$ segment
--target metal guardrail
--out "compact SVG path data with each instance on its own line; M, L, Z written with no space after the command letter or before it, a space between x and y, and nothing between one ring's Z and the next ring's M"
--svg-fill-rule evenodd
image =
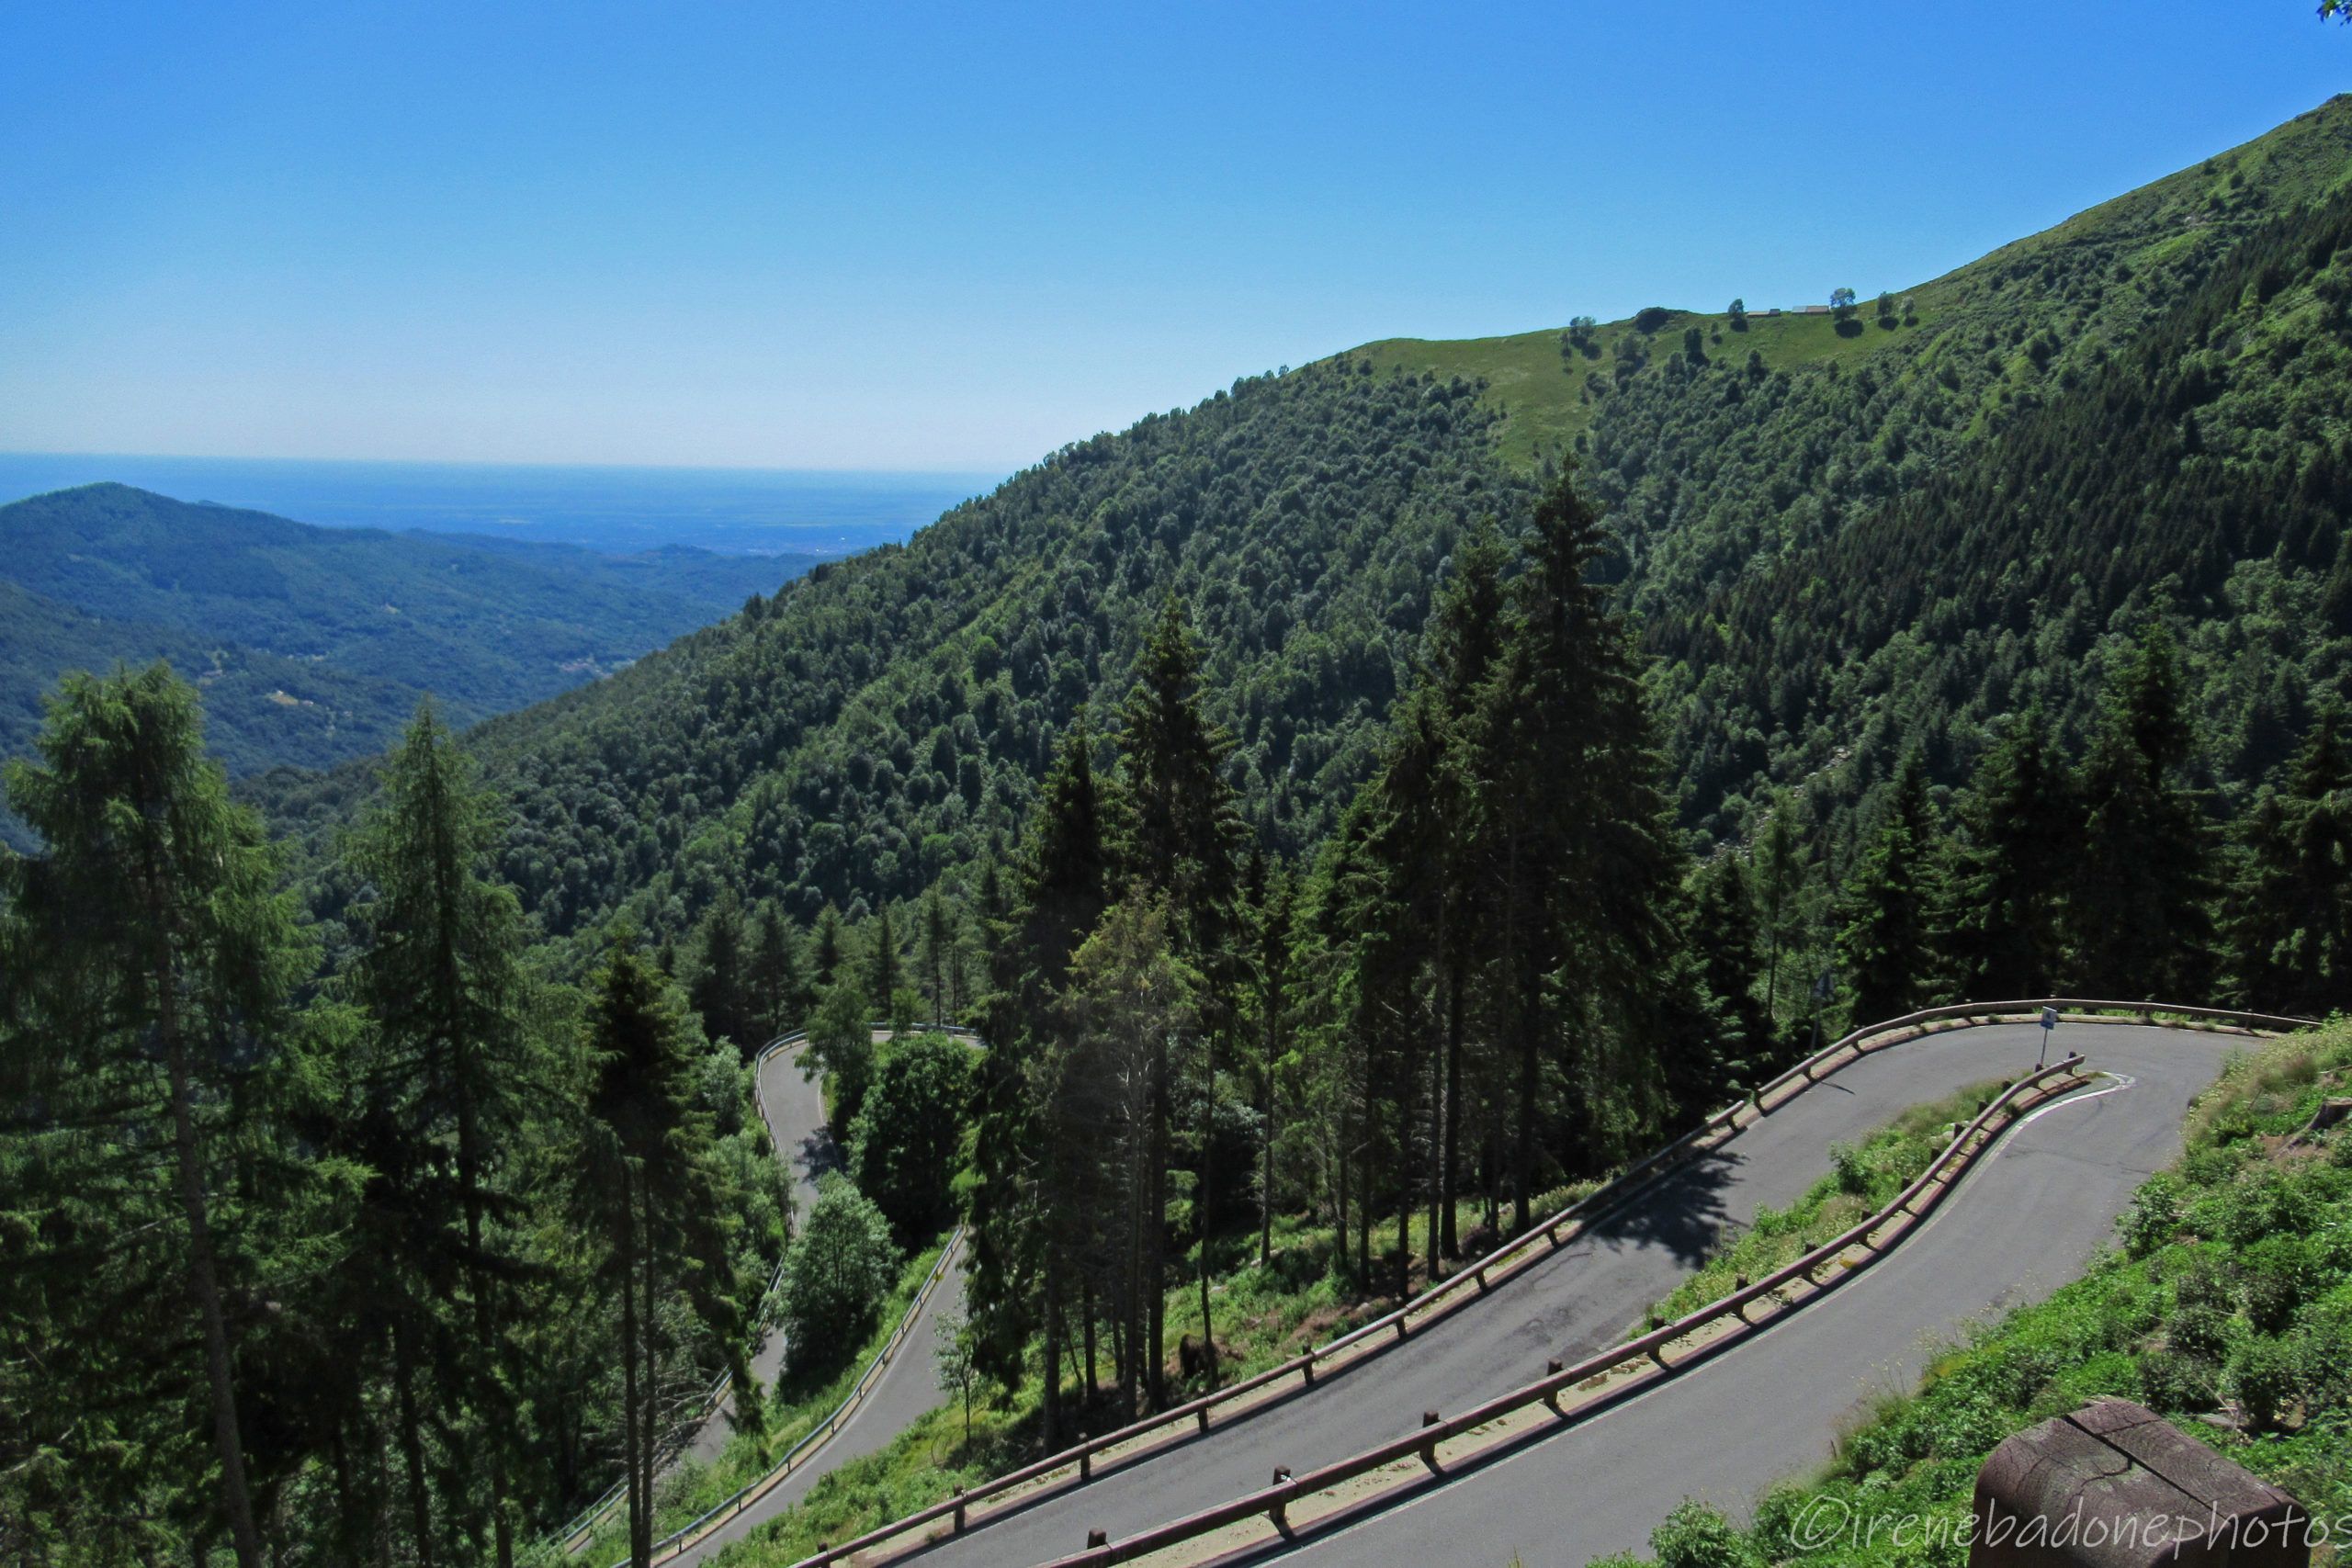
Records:
M625 1476L587 1506L558 1534L565 1555L575 1554L588 1545L606 1517L621 1503L628 1481ZM705 1393L701 1414L672 1438L671 1455L683 1451L688 1435L717 1417L732 1384L732 1370L720 1372ZM946 1263L962 1241L964 1229L960 1224L942 1255L941 1263L918 1293L888 1346L868 1371L873 1374L883 1365L928 1298ZM838 1427L838 1418L863 1396L864 1377L844 1405L801 1440L762 1481L774 1483L799 1461L811 1439L820 1433L829 1438ZM774 1056L806 1043L807 1030L796 1030L773 1039L755 1055L752 1063L756 1076ZM760 1322L770 1323L786 1267L781 1258L772 1273L761 1301ZM755 1075L755 1094L763 1121L781 1156L785 1153L763 1088ZM916 1025L915 1032L935 1032L978 1042L978 1032L956 1024ZM712 1517L707 1514L655 1546L657 1551ZM892 1032L889 1022L868 1022L869 1032L879 1034Z
M1591 1403L1571 1413L1557 1403L1563 1393L1633 1364L1646 1363L1645 1372L1669 1376L1703 1357L1670 1361L1665 1353L1674 1343L1730 1318L1738 1325L1730 1333L1744 1337L1762 1325L1747 1309L1800 1282L1811 1289L1795 1302L1781 1303L1780 1312L1792 1311L1827 1289L1813 1278L1860 1245L1876 1257L1923 1220L1973 1161L2031 1104L2078 1087L2079 1055L2041 1067L2009 1085L1885 1208L1777 1271L1665 1325L1566 1368L1555 1362L1545 1375L1450 1419L1426 1413L1420 1430L1192 1515L1137 1533L1114 1543L1096 1539L1082 1551L1053 1561L1046 1568L1107 1568L1262 1516L1278 1529L1286 1529L1290 1506L1399 1461L1417 1459L1433 1473L1442 1473L1437 1448L1539 1404L1570 1423L1589 1413ZM1892 1226L1899 1235L1881 1244L1870 1238ZM1705 1356L1718 1352L1724 1340L1716 1337L1702 1348ZM2043 1092L2052 1078L2075 1079L2064 1089Z
M2055 1007L2076 1021L2109 1021L2100 1014L2199 1019L2261 1030L2309 1028L2312 1021L2235 1010L2077 998L2043 998L1962 1004L1927 1009L1853 1030L1622 1172L1607 1185L1558 1211L1380 1317L1241 1382L1081 1442L803 1559L793 1568L826 1568L854 1554L944 1519L958 1534L967 1527L971 1507L1068 1470L1078 1483L1091 1480L1095 1458L1164 1430L1190 1424L1204 1434L1217 1407L1252 1399L1295 1377L1307 1388L1336 1366L1351 1366L1409 1337L1414 1316L1441 1318L1461 1305L1467 1291L1481 1294L1566 1244L1595 1212L1615 1208L1676 1166L1752 1125L1836 1071L1871 1053L1933 1032L1931 1025L1954 1020L1973 1024L2037 1018L2044 1007Z

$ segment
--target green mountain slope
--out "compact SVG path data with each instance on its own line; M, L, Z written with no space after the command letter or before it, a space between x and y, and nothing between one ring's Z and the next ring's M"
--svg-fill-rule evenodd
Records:
M568 547L493 545L439 536L314 527L267 514L183 502L120 485L92 485L0 507L0 669L12 697L0 711L0 756L22 750L39 719L38 697L64 670L164 657L206 687L212 745L240 774L281 763L317 767L381 750L424 692L433 692L460 725L538 700L585 682L728 612L812 563L805 558L733 558L684 549L621 558Z
M1623 541L1611 571L1639 619L1693 837L1742 835L1762 799L1801 786L1841 837L1909 739L1924 739L1937 780L1955 782L2014 705L2039 696L2075 740L2112 637L2159 606L2181 623L2218 786L2243 789L2267 767L2313 691L2344 682L2331 573L2339 573L2346 389L2338 224L2352 153L2352 100L2337 99L2248 146L2132 193L1843 320L1657 312L1564 341L1557 331L1463 344L1382 343L1067 448L895 548L836 565L595 687L482 727L474 742L520 806L505 870L557 933L624 908L654 931L681 932L725 886L796 913L903 898L973 863L1017 824L1057 733L1082 712L1103 723L1125 689L1143 625L1168 593L1188 597L1207 660L1207 702L1238 739L1230 767L1268 848L1291 853L1317 840L1366 768L1371 728L1410 673L1420 622L1461 528L1485 512L1515 519L1556 454L1573 453ZM283 821L329 820L360 784L349 778L272 792ZM2165 419L2109 414L2159 383L2154 407L2204 420L2206 450L2184 454ZM2276 718L2237 721L2256 688ZM2064 468L2064 492L2041 493L2031 477Z

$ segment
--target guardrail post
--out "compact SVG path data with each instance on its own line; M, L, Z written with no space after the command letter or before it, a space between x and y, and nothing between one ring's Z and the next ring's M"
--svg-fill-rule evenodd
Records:
M1302 1369L1305 1386L1311 1387L1315 1384L1315 1357L1313 1351L1310 1350L1304 1355Z
M1478 1290L1481 1294L1487 1293L1489 1288L1486 1269L1482 1266L1474 1270L1475 1280Z
M1081 1481L1091 1480L1091 1450L1081 1450L1079 1458L1079 1473Z
M1432 1437L1420 1445L1419 1456L1426 1466L1434 1473L1442 1473L1436 1456L1436 1439ZM1440 1424L1442 1417L1439 1412L1432 1410L1424 1410L1421 1426L1425 1430L1435 1427Z
M1271 1503L1268 1510L1271 1522L1277 1533L1289 1540L1291 1532L1286 1517L1287 1505L1289 1498L1286 1494L1275 1497ZM1292 1472L1288 1466L1277 1466L1272 1470L1271 1486L1280 1487L1292 1481Z
M1198 1431L1204 1435L1209 1430L1209 1416L1207 1407L1204 1405L1195 1412Z
M965 1488L959 1484L954 1487L952 1495L955 1500L953 1517L953 1533L962 1534L967 1527L967 1509L965 1500Z
M1106 1548L1109 1543L1106 1530L1099 1529L1089 1529L1086 1543L1088 1549Z

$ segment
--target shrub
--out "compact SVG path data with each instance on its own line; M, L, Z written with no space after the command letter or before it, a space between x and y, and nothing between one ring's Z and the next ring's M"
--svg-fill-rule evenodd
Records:
M2258 1430L2274 1429L2282 1412L2298 1394L2301 1369L2294 1347L2271 1336L2256 1336L2242 1341L2230 1355L2223 1376L2223 1388L2238 1404L2251 1426Z
M899 1256L880 1209L837 1173L823 1178L801 1234L788 1253L780 1299L781 1319L795 1366L823 1365L862 1341L877 1318L879 1307L890 1290Z
M2170 1350L2152 1350L2142 1355L2139 1371L2141 1402L2162 1413L2198 1412L2211 1409L2219 1401L2220 1370L2211 1360Z
M2225 1351L2231 1317L2221 1309L2200 1303L2177 1308L2166 1324L2167 1339L2174 1350L2201 1359L2218 1359Z
M949 1213L951 1184L962 1135L967 1093L968 1066L966 1050L942 1035L926 1035L897 1044L884 1062L851 1131L850 1169L857 1187L876 1202L903 1239L926 1235L943 1222Z
M2287 1328L2310 1292L2314 1275L2308 1244L2299 1235L2273 1235L2253 1245L2241 1255L2236 1266L2240 1298L2248 1322L2261 1334L2277 1334Z
M2179 1230L2182 1212L2182 1186L2178 1178L2168 1173L2160 1173L2141 1185L2121 1225L2126 1253L2134 1258L2144 1258L2170 1242Z
M1840 1143L1831 1145L1830 1155L1836 1181L1839 1191L1857 1196L1865 1195L1870 1190L1870 1172L1861 1150L1853 1145Z
M1651 1534L1650 1546L1660 1568L1749 1568L1757 1561L1745 1537L1716 1508L1686 1497Z

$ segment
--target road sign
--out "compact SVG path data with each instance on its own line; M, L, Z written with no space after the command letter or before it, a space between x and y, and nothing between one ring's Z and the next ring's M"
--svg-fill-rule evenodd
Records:
M2058 1021L2058 1010L2053 1006L2044 1006L2041 1010L2041 1025L2045 1032L2054 1030Z
M2038 1066L2046 1066L2049 1048L2058 1020L2058 1010L2053 1006L2043 1006L2041 1010L2040 1023L2043 1032L2042 1046Z

